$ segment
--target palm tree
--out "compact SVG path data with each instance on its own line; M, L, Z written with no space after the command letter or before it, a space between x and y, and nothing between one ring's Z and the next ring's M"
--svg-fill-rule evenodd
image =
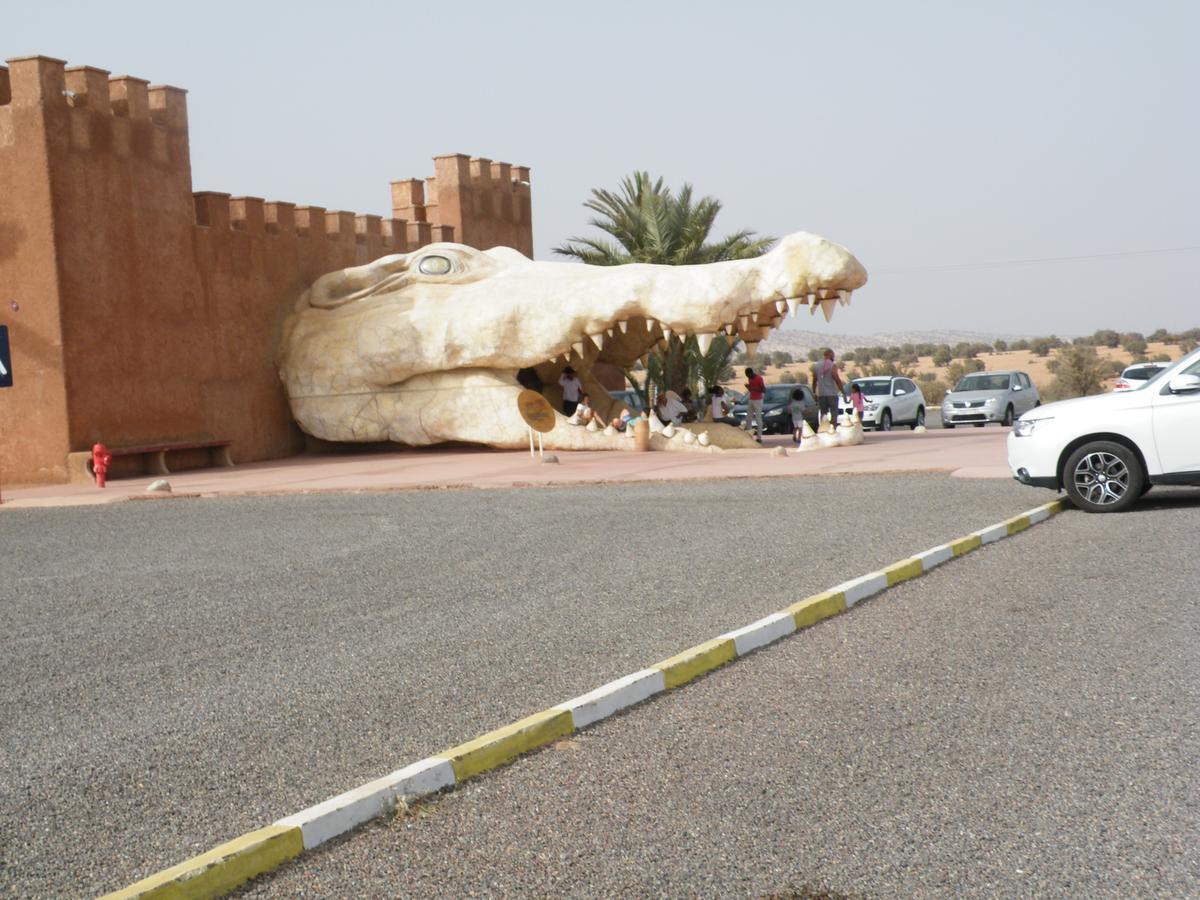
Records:
M593 265L617 265L631 263L686 265L756 257L770 249L776 239L743 229L715 242L708 240L722 205L713 197L694 199L692 186L685 183L676 194L644 170L623 179L618 193L596 188L583 206L597 214L588 222L609 238L574 237L554 249L554 253ZM737 341L718 337L703 355L694 338L672 337L666 349L653 351L646 367L646 383L640 386L632 372L626 371L626 379L647 398L650 383L660 390L691 388L697 396L700 381L707 391L726 375Z

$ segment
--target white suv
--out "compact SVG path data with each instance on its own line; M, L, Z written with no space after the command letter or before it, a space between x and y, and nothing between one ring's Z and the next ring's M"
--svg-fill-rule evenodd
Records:
M850 385L857 384L863 393L864 407L862 422L864 426L884 431L890 431L894 425L907 424L914 429L925 425L926 415L925 399L920 388L912 379L901 376L873 376L857 378L848 384L839 402L840 414L852 414L854 409L849 399Z
M1066 491L1077 507L1089 512L1117 512L1128 508L1153 485L1168 484L1200 485L1200 349L1166 367L1140 387L1131 390L1056 402L1039 407L1022 416L1008 438L1008 462L1015 478L1025 484Z

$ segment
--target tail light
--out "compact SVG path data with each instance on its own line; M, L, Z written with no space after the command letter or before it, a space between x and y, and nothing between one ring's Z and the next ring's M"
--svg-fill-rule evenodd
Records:
M1121 390L1128 390L1131 386L1128 381L1122 378L1117 380L1114 385L1114 390L1120 391Z

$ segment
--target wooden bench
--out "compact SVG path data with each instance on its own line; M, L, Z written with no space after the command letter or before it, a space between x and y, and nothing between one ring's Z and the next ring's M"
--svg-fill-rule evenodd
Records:
M210 462L211 466L230 467L234 465L229 452L232 442L228 440L200 440L202 441L167 442L130 447L108 447L109 452L115 461L118 457L146 456L145 474L162 476L169 475L170 471L166 463L166 453L174 451L205 449L210 450ZM91 451L68 454L68 465L71 481L85 483L94 481Z

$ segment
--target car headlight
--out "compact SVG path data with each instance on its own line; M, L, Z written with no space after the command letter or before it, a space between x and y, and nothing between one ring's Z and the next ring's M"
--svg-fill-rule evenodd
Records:
M998 401L997 398L990 398L985 401L984 406L990 408L996 406Z
M869 411L874 411L878 409L878 403L874 402L866 402L864 408Z
M780 416L783 412L782 408L776 409L766 413L765 416L767 418L776 417Z
M1022 419L1018 421L1013 431L1014 436L1019 437L1024 437L1032 435L1038 426L1046 422L1052 421L1054 417L1044 417L1032 419Z

